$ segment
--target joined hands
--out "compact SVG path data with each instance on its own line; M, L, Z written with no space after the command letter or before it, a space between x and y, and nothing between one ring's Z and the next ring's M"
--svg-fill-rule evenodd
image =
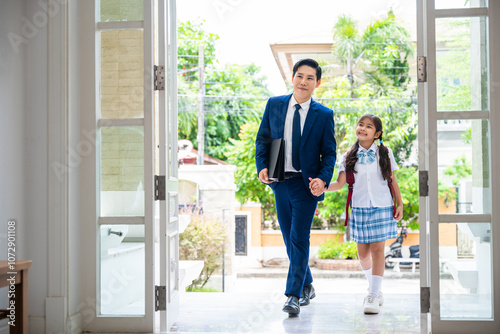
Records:
M326 184L323 180L319 178L315 178L313 179L309 177L310 185L309 183L309 188L312 194L317 197L318 196L322 195L325 191L325 188Z

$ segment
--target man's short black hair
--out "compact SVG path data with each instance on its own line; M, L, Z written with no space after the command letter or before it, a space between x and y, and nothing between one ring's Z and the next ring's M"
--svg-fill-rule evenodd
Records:
M322 71L320 66L319 66L318 62L313 59L307 58L300 60L296 62L293 68L293 76L295 76L296 71L297 73L298 68L304 65L308 66L316 70L316 74L317 80L318 82L321 78Z

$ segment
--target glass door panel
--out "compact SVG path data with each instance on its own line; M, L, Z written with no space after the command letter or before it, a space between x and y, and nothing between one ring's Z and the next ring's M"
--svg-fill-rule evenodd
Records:
M437 142L438 157L439 214L459 214L471 213L480 214L491 213L490 165L489 134L489 120L463 119L454 119L452 120L442 120L437 122L438 144Z
M144 51L143 30L128 29L126 30L107 30L101 32L101 117L105 119L128 118L144 118Z
M461 111L484 110L489 109L488 92L488 59L487 54L488 46L487 17L461 17L459 18L444 18L436 19L436 69L437 111Z
M122 216L144 216L144 127L117 127L105 127L101 128L101 151L100 168L101 174L100 213L101 217Z
M488 1L486 0L435 0L435 8L438 9L449 9L472 8L476 8L487 7L488 5Z
M100 286L99 315L145 315L145 244L144 225L112 224L114 225L100 225L99 233L100 275Z
M491 235L491 223L440 223L439 228L440 298L441 304L441 320L491 320L493 316Z
M95 0L93 10L97 21L94 25L96 62L95 68L96 142L96 185L97 223L94 242L97 242L95 300L95 316L90 327L92 332L152 332L154 325L154 302L153 197L153 129L152 108L153 92L150 71L153 67L152 60L152 26L153 18L151 2L140 0Z
M142 21L144 16L143 13L143 0L100 0L100 21L103 22L131 21Z

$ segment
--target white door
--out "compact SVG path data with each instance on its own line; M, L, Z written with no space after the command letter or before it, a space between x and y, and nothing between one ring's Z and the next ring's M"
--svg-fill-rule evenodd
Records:
M498 173L500 169L499 134L495 129L500 125L500 99L497 90L500 73L500 66L495 62L500 50L500 2L481 0L458 1L436 0L417 0L418 34L418 62L423 71L418 74L419 140L420 200L420 218L422 325L422 333L500 333L500 284L500 265L498 249L500 242L500 207L499 180Z
M177 133L176 82L171 70L176 68L176 53L167 52L167 48L175 51L175 2L142 0L117 1L97 0L79 2L81 22L82 101L81 120L81 131L83 138L96 145L88 145L81 163L82 177L82 290L80 310L83 318L83 330L91 332L154 332L157 315L162 317L162 328L168 328L178 310L178 283L177 186L177 163L176 143ZM167 181L166 200L155 200L155 175L165 175ZM156 90L155 65L163 65L168 71L164 90ZM157 293L156 285L166 286L166 312L156 312L163 299ZM155 230L155 220L158 216L160 228ZM155 161L160 167L155 173ZM161 274L157 280L155 273Z
M175 0L158 0L158 41L157 45L158 65L164 67L165 88L158 88L157 118L158 122L158 141L159 174L156 178L159 188L157 202L159 206L159 283L156 287L157 299L157 305L156 309L159 313L161 332L168 331L173 324L179 312L179 256L178 187L177 126L177 32L176 23ZM162 75L157 73L157 82L162 80Z

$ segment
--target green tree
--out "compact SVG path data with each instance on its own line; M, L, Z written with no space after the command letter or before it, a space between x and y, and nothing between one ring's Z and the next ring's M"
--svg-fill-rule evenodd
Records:
M366 51L364 57L370 65L371 69L366 72L369 81L373 82L378 91L376 95L381 96L388 94L387 90L393 89L395 87L405 87L410 82L408 57L413 55L414 51L414 45L412 44L408 30L398 22L392 10L390 10L385 18L374 22L367 27L362 38L363 45L366 45Z
M390 91L399 88L405 88L410 81L408 73L409 67L407 60L409 56L413 55L414 47L411 43L409 32L396 19L391 9L385 18L374 22L367 27L364 33L360 35L356 22L352 17L344 15L339 16L334 26L332 53L345 71L344 77L348 83L349 95L352 99L359 96L355 90L365 83L371 83L371 96L390 96L395 93Z
M472 175L472 167L470 163L466 159L465 155L460 156L462 157L457 158L452 166L447 166L444 172L446 175L454 177L452 181L454 187L458 187L460 180Z
M205 65L210 65L215 63L215 46L216 42L220 37L216 34L206 32L203 28L204 21L196 22L187 21L185 22L178 22L178 29L178 70L181 74L184 81L198 81L198 57L200 45L203 45L204 51L204 61Z
M203 99L205 114L205 149L206 153L221 160L225 160L224 147L229 138L237 138L240 130L240 126L246 123L259 121L265 107L266 100L271 94L264 83L267 78L260 74L260 68L254 64L244 65L231 64L227 65L220 65L215 60L215 56L217 35L206 32L201 24L189 22L179 23L179 78L178 82L179 100L179 139L188 139L192 141L195 148L199 147L197 140L199 100L198 63L199 45L204 45L205 71L205 95Z
M437 107L439 111L454 111L471 110L471 53L463 50L470 50L471 46L470 26L471 20L468 18L459 18L450 20L444 20L437 25L436 42L439 45L444 45L443 49L440 54L436 59Z
M419 226L418 218L419 210L419 186L418 169L415 165L410 167L404 167L395 172L403 201L403 216L402 220L406 222L408 227L414 230L417 230Z
M225 154L229 163L236 166L235 179L237 187L236 194L236 198L240 203L244 203L248 201L259 202L263 205L264 218L276 222L276 209L274 203L274 195L270 187L260 182L257 177L255 161L255 139L260 125L256 122L242 125L238 140L230 139L230 144L226 144Z
M414 228L418 227L418 187L416 167L408 166L407 162L417 135L417 110L408 88L410 82L408 59L414 52L414 46L411 42L409 33L396 19L393 12L389 11L387 17L369 24L362 36L358 30L355 20L348 16L340 15L334 27L334 45L332 52L340 67L326 63L323 82L316 92L317 99L334 110L336 139L337 141L338 163L356 140L355 131L356 123L360 116L366 113L378 114L383 123L384 132L383 136L384 144L392 149L397 163L401 169L397 173L401 191L405 202L403 219ZM343 222L340 218L345 210L347 195L347 186L341 190L326 194L324 201L319 203L318 207L320 216L343 228ZM332 178L337 179L337 170ZM345 73L338 77L338 72Z

